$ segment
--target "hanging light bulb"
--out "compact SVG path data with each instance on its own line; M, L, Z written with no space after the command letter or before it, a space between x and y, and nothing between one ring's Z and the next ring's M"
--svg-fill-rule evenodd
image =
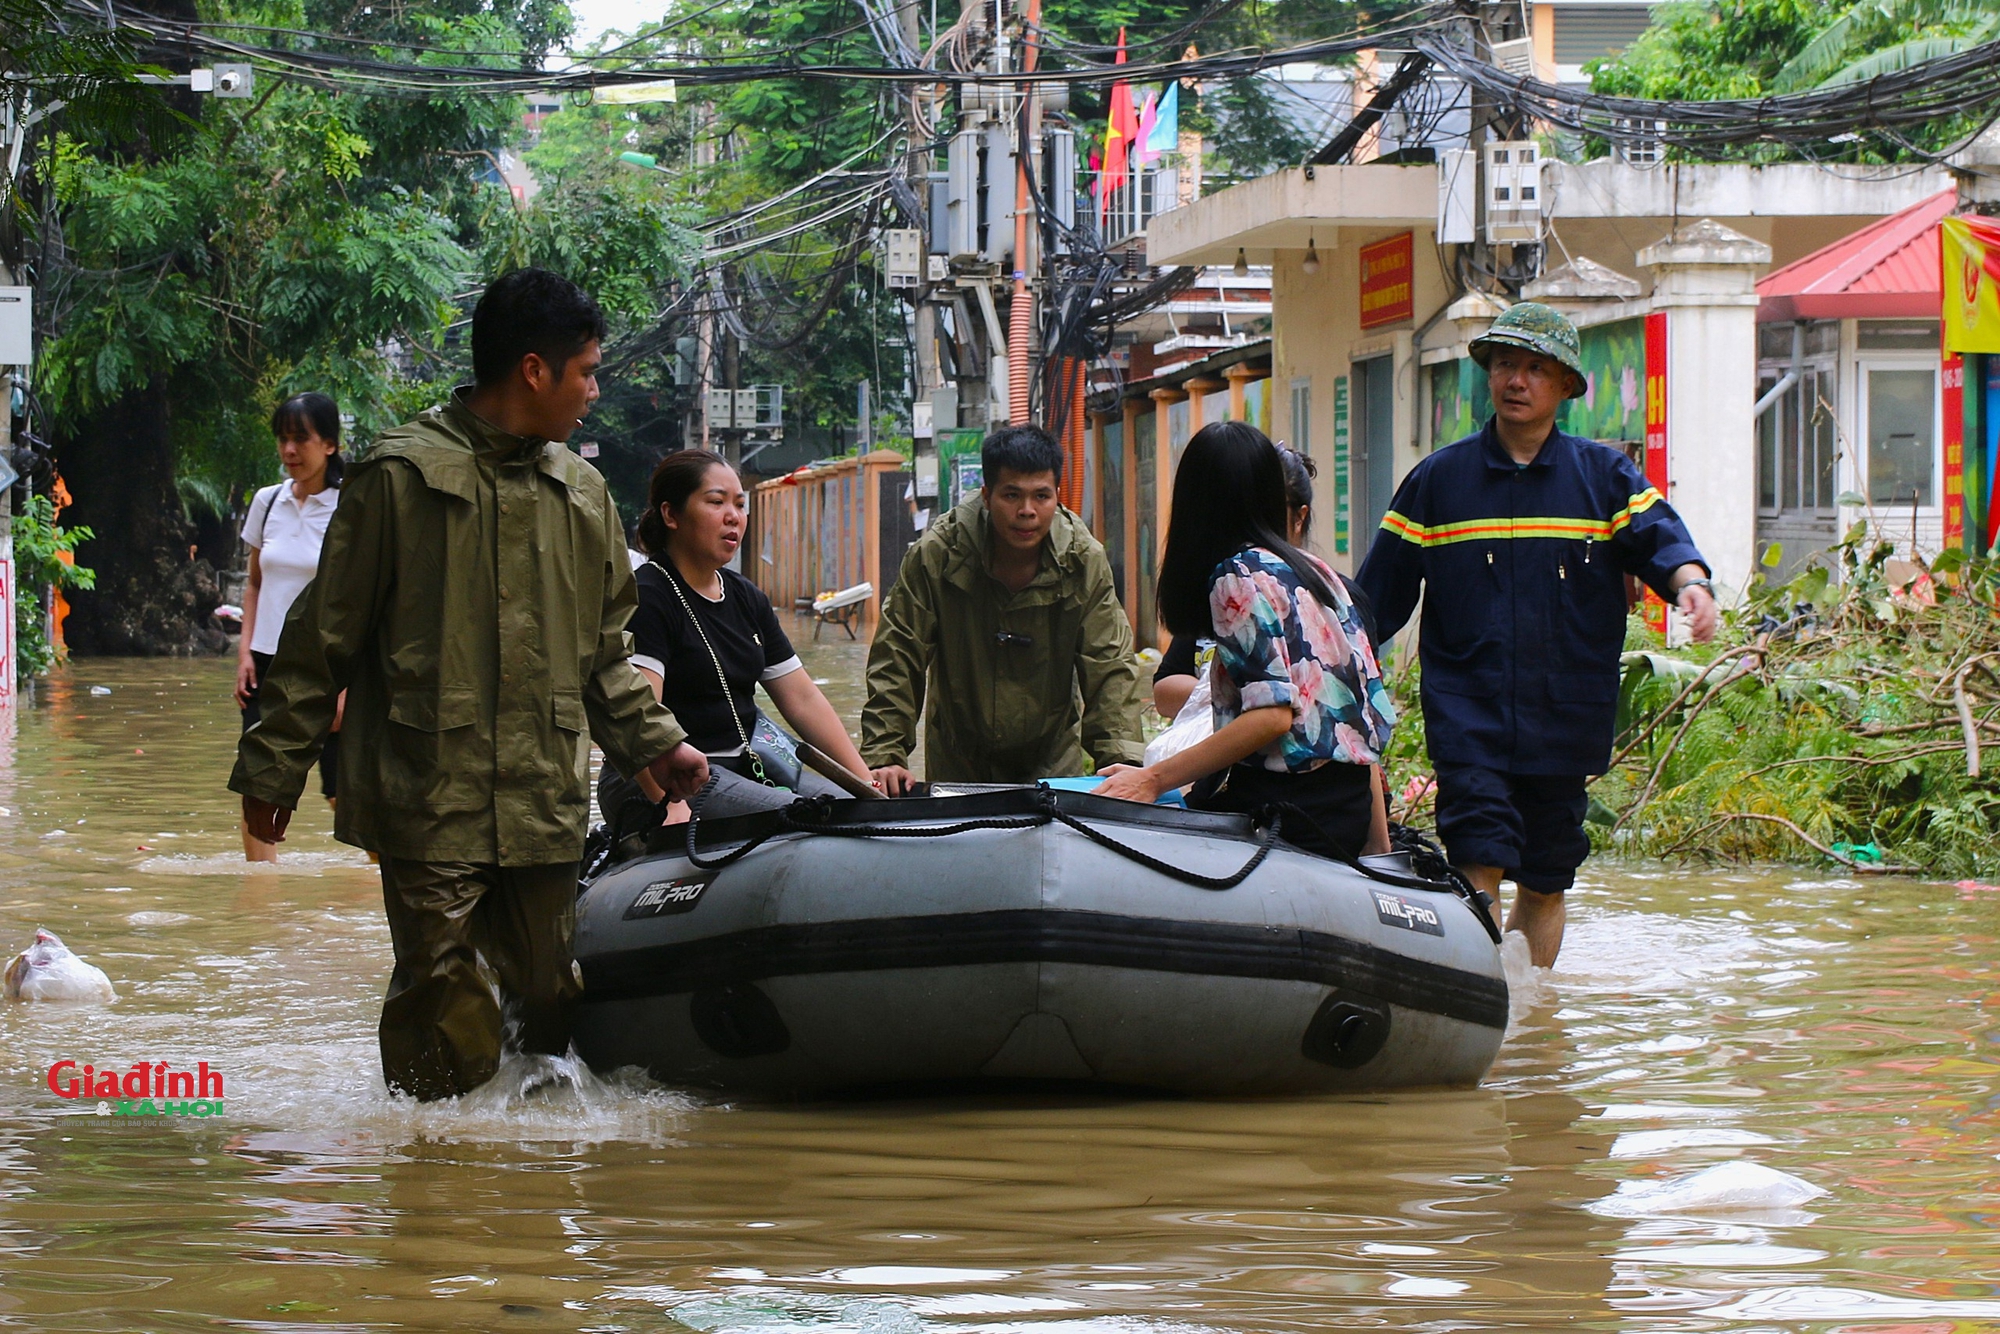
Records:
M1316 274L1320 267L1320 260L1316 250L1313 236L1309 232L1309 244L1302 263L1302 271L1308 275Z
M1240 246L1232 268L1232 273L1238 277L1248 276L1249 268L1244 248Z

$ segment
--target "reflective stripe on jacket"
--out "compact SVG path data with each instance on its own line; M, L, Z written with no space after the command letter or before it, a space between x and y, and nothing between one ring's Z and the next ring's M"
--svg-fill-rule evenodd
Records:
M1627 614L1624 577L1629 572L1666 597L1672 573L1684 563L1705 564L1681 518L1622 451L1556 430L1525 468L1508 456L1490 421L1484 429L1427 457L1403 480L1357 578L1372 603L1380 642L1406 624L1422 593L1421 692L1428 749L1434 762L1472 764L1523 774L1600 773L1610 760Z
M931 781L1018 782L1082 773L1086 753L1099 769L1114 763L1143 764L1140 676L1131 633L1102 547L1073 513L1059 509L1032 582L1013 593L989 572L990 523L977 495L937 519L907 554L885 604L869 655L861 750L870 767L907 764L928 693L925 777Z
M455 400L382 437L366 457L351 467L324 544L318 575L296 601L259 694L263 720L242 737L231 789L283 806L295 805L333 717L336 696L347 689L336 837L391 858L523 866L575 861L581 854L588 808L586 728L621 771L632 772L676 746L684 735L630 662L631 642L624 628L637 600L619 517L600 474L562 445L503 434Z

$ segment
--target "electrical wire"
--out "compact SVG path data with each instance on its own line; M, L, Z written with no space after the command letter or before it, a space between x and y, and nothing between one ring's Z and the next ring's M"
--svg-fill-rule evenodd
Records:
M444 93L585 92L598 87L672 79L690 86L725 86L774 78L898 84L925 83L1084 84L1169 78L1229 78L1282 64L1329 59L1378 45L1390 34L1415 38L1443 20L1409 23L1371 35L1322 40L1273 50L1228 53L1160 63L1086 64L1065 68L1050 66L998 76L983 71L814 63L796 58L806 48L791 48L792 60L751 60L684 54L677 63L638 62L610 70L578 65L559 71L431 62L419 64L317 50L255 45L223 38L209 25L170 22L136 10L116 9L121 24L147 36L155 58L171 60L221 56L251 63L279 76L393 95L434 96ZM869 26L864 16L849 32ZM385 39L379 46L411 46Z
M1616 97L1512 75L1470 54L1460 44L1426 36L1417 48L1471 87L1533 119L1616 144L1662 141L1699 156L1715 157L1758 144L1781 146L1809 157L1823 157L1827 144L1853 142L1851 136L1881 135L1902 150L1933 160L1945 157L1980 130L1943 149L1927 149L1910 139L1905 131L1974 119L1982 131L2000 111L2000 40L1891 72L1855 85L1753 99L1702 102Z

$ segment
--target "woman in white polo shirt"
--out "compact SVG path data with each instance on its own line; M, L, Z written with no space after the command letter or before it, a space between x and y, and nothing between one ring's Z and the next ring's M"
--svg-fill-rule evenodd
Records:
M342 467L337 403L324 394L308 392L294 396L277 406L271 421L281 462L290 479L259 490L250 503L241 536L250 549L235 693L245 731L259 720L257 688L277 649L284 622L293 602L315 576L326 529L338 502ZM320 759L322 791L331 804L337 794L339 715ZM242 837L247 861L276 861L277 845L253 838L245 826Z

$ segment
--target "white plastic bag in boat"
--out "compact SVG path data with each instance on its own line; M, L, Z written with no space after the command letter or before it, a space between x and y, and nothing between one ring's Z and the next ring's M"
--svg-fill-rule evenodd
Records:
M1149 767L1208 738L1213 732L1213 716L1210 683L1211 666L1204 666L1198 677L1196 686L1170 726L1146 745L1145 762Z

